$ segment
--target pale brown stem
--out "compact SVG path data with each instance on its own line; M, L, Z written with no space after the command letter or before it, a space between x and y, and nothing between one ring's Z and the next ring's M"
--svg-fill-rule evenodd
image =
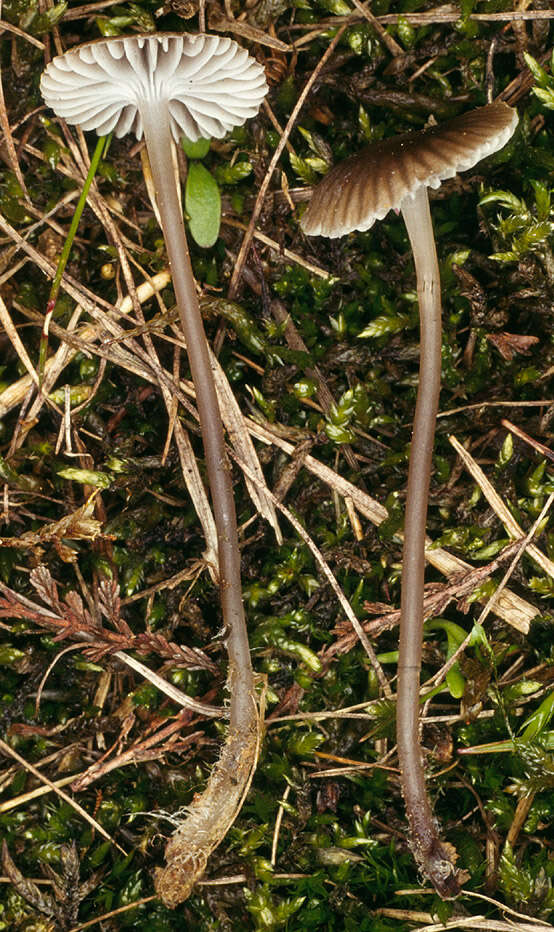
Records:
M186 898L203 871L208 855L223 837L241 804L256 757L258 734L257 709L241 587L240 558L236 518L229 463L225 449L222 423L184 228L180 195L175 179L167 103L160 101L150 110L142 113L145 138L170 267L195 390L218 542L220 594L229 662L230 720L228 738L203 794L194 800L166 849L167 867L156 875L156 889L167 905L174 906Z
M195 389L215 521L217 529L221 600L223 617L227 630L227 651L241 672L237 686L240 700L232 724L239 727L245 716L250 721L251 710L252 672L241 590L240 557L235 510L229 463L225 449L222 423L185 233L180 197L177 189L171 152L173 146L168 119L162 119L163 103L159 103L154 122L144 118L144 132L181 323Z
M409 465L404 535L397 697L397 738L402 787L410 829L412 849L417 862L443 898L451 898L457 895L460 889L452 859L453 849L441 841L426 789L419 732L419 694L424 615L425 533L436 418L439 402L441 371L441 310L440 277L426 187L421 187L414 197L405 200L401 208L412 247L416 271L420 318L420 373Z

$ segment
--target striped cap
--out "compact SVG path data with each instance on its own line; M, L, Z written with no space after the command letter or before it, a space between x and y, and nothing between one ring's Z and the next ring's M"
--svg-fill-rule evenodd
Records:
M421 131L395 136L372 145L333 167L315 188L310 202L301 219L301 226L305 233L336 238L356 230L367 231L375 221L383 219L391 209L401 209L404 200L413 196L421 186L438 188L442 181L470 168L481 160L503 147L513 134L518 122L517 112L501 100L455 118L441 125L427 128Z

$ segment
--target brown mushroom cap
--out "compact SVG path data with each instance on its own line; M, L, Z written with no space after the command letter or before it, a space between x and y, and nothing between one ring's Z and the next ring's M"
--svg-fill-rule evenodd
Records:
M367 231L376 220L383 219L391 209L400 209L404 200L413 196L421 186L438 188L442 181L472 167L482 159L503 147L512 135L518 122L517 112L501 100L465 114L438 126L433 126L418 132L402 134L376 143L333 167L316 187L300 223L305 233L336 238L356 230Z

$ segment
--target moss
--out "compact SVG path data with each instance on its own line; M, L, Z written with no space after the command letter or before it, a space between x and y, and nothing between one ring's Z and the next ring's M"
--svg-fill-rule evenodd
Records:
M104 345L106 361L90 334L55 384L52 403L28 418L28 408L2 409L1 459L4 488L0 577L11 590L45 608L29 579L30 568L45 563L76 623L65 640L27 607L2 617L0 713L3 741L56 782L126 754L74 797L123 848L115 848L54 793L18 799L38 782L5 755L1 829L17 872L4 862L11 881L0 889L0 929L70 928L116 909L126 910L104 921L105 929L251 929L408 931L414 911L449 918L422 886L405 841L406 827L393 758L394 705L383 699L365 653L354 640L312 555L282 519L283 544L258 516L236 466L235 496L243 528L243 580L254 660L269 718L261 758L246 805L208 866L208 878L236 878L226 885L199 886L177 914L150 899L168 825L151 814L189 805L215 763L223 725L190 715L168 736L179 707L104 654L87 651L76 632L101 623L115 646L144 634L142 659L198 701L224 705L225 658L217 592L203 561L204 533L189 497L160 391L139 374L145 324L130 303L120 325L129 332ZM509 9L506 3L464 2L458 21L412 22L408 14L430 12L432 4L379 2L371 4L375 16L403 13L403 20L385 27L404 52L396 58L366 22L351 25L307 100L263 209L258 226L278 247L255 241L235 303L226 302L226 290L260 183L280 135L265 114L210 149L209 167L222 188L223 224L214 248L191 247L206 301L205 320L243 413L272 423L281 444L296 447L294 458L276 446L257 445L266 477L317 543L370 636L394 690L396 632L387 611L399 604L401 522L418 359L418 335L413 274L404 227L392 214L371 231L336 242L304 239L297 226L307 180L371 140L422 126L432 111L439 120L484 102L490 76L498 93L521 75L524 37L534 85L519 95L520 130L506 151L441 189L432 204L444 291L443 388L429 526L432 539L483 572L474 584L484 598L493 593L511 558L501 556L507 533L472 477L462 469L447 438L453 433L471 452L526 533L552 493L551 410L547 376L552 367L552 61L552 20L537 18L520 26L470 16ZM463 631L474 635L451 679L434 695L424 733L429 779L438 814L471 877L467 889L486 892L501 905L466 898L446 909L502 920L504 905L551 922L553 906L547 832L552 815L551 576L526 552L507 584L538 611L528 639L493 615L476 626L481 608L471 592L435 610L440 623L426 627L424 678L436 675ZM36 251L57 264L83 180L66 137L51 114L37 111L43 51L12 32L2 46L4 93L21 175L4 159L0 172L0 214ZM244 43L268 65L271 107L283 124L345 13L341 5L304 1L292 7L267 3L248 14L285 44L308 38L297 56L255 41ZM165 252L128 140L112 140L95 179L121 235L138 284L166 268ZM115 31L198 28L184 4L142 0L69 20L58 3L47 13L15 0L3 4L4 20L52 47L54 27L66 46ZM69 256L67 272L95 301L84 307L78 329L127 293L119 255L108 230L87 205ZM14 234L2 229L2 296L32 363L38 365L41 327L51 281L35 259L13 250ZM378 531L308 469L310 455L386 505L389 517ZM141 306L162 365L175 371L171 324L152 297ZM80 525L76 537L51 527L77 513L95 488L92 515L102 533ZM62 289L48 342L54 352L78 302ZM2 392L25 374L6 332L2 333ZM190 409L179 409L200 466L204 470L197 425ZM554 533L547 513L535 542L552 560ZM99 613L99 583L117 580L120 591ZM271 309L277 299L303 342L302 348ZM495 865L484 858L489 839L499 838ZM166 281L162 297L171 308L173 294ZM67 396L72 408L70 427L63 416ZM77 843L78 871L68 851ZM504 417L520 429L508 435ZM527 795L530 808L517 829Z

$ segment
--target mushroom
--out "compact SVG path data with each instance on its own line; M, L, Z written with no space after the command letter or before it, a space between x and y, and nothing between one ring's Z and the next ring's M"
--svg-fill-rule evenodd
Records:
M397 738L402 787L410 829L412 850L418 864L442 898L454 898L459 892L461 878L454 866L456 854L452 846L441 841L426 791L419 732L419 685L422 653L425 556L425 532L434 436L440 389L441 359L441 306L439 270L426 188L438 188L442 181L474 166L477 162L504 146L514 132L518 119L516 111L503 102L495 102L439 125L378 142L332 168L315 189L300 224L307 234L339 237L355 230L366 231L392 209L401 210L412 248L416 272L420 319L420 370L409 465L405 518L397 695Z
M207 856L220 841L239 808L256 756L258 727L252 668L241 591L240 555L230 469L225 449L222 424L186 239L180 197L173 166L174 146L183 135L193 142L203 137L221 138L233 127L256 115L267 90L263 68L233 40L213 36L169 33L107 39L85 44L53 59L42 74L41 89L46 104L68 122L104 135L114 132L118 138L132 131L139 140L144 136L196 395L218 541L220 595L229 661L230 719L228 738L203 795L192 802L187 819L166 846L167 867L155 878L158 891L168 905L176 905L185 898L205 867Z

